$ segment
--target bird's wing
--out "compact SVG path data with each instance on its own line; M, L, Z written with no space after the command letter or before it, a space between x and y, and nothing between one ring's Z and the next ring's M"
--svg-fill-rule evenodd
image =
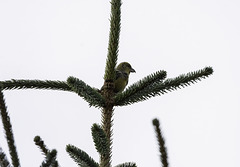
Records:
M120 77L122 76L122 72L118 70L115 70L116 74L115 76L115 80L116 80Z
M116 71L116 76L115 80L116 80L121 77L122 77L126 79L128 79L128 74L124 72L117 70Z

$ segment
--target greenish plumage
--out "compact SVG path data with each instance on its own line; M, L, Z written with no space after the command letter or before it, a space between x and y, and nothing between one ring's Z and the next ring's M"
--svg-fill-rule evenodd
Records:
M115 71L116 71L116 78L114 82L115 88L114 87L114 92L117 93L122 92L127 85L128 83L129 76L131 72L136 72L131 66L128 62L123 62L121 63L120 63L117 67Z

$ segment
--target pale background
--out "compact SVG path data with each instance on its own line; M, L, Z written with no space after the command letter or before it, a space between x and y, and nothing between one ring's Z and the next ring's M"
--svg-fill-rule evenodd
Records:
M181 74L211 66L214 68L214 74L207 79L186 88L130 106L116 108L114 116L113 166L123 162L132 161L137 163L139 167L160 167L159 152L151 120L156 117L160 119L168 151L170 167L240 167L240 161L240 113L239 60L240 48L240 1L236 0L180 0L124 0L122 8L122 25L120 41L119 61L129 61L138 73L130 75L130 84L157 70L167 70L169 79ZM0 80L19 79L66 80L68 76L75 76L92 86L98 88L102 86L108 42L110 10L109 0L0 0ZM13 90L4 92L12 124L17 147L22 167L28 167L39 166L44 158L33 141L34 135L40 135L50 149L58 149L58 161L62 167L77 166L64 149L67 144L72 144L84 150L98 162L98 156L92 140L90 128L93 123L100 123L101 115L99 110L89 106L82 98L73 93L59 91L39 90ZM0 144L8 156L8 151L1 124Z

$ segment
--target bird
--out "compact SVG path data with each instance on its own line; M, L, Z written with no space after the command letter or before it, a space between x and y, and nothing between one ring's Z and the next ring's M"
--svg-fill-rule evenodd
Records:
M136 72L128 62L123 62L121 63L117 66L115 70L116 74L114 82L114 93L118 93L122 92L125 88L127 86L130 73L134 73Z

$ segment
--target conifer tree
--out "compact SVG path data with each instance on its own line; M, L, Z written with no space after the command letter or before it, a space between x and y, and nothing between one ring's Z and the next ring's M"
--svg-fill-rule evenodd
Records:
M19 159L14 141L11 123L8 114L3 94L3 90L20 89L43 89L69 91L77 94L85 100L91 106L98 107L101 111L101 125L95 124L91 128L93 140L97 151L99 153L100 161L98 162L92 158L86 152L75 146L70 144L66 146L66 150L79 167L112 167L112 142L113 136L112 131L113 121L112 117L114 112L114 106L126 106L146 100L152 97L159 96L164 94L193 84L207 77L213 73L213 69L210 67L206 67L202 69L175 77L166 79L167 74L166 71L160 70L153 73L136 82L128 87L125 91L118 93L114 93L115 70L118 58L118 50L121 20L121 0L111 0L111 6L110 27L108 51L105 69L104 79L104 83L101 90L92 87L76 77L68 77L67 81L35 80L12 80L0 81L0 107L2 120L12 162L11 165L1 148L0 151L0 165L4 167L14 166L15 167L20 167ZM59 166L56 157L57 153L55 149L49 150L39 136L36 136L34 140L35 143L40 149L45 156L45 160L41 164L42 167L53 166ZM166 148L165 150L164 140L161 134L159 121L156 118L153 122L160 148L162 166L168 166ZM137 165L132 162L126 162L115 166L118 167L134 167Z

